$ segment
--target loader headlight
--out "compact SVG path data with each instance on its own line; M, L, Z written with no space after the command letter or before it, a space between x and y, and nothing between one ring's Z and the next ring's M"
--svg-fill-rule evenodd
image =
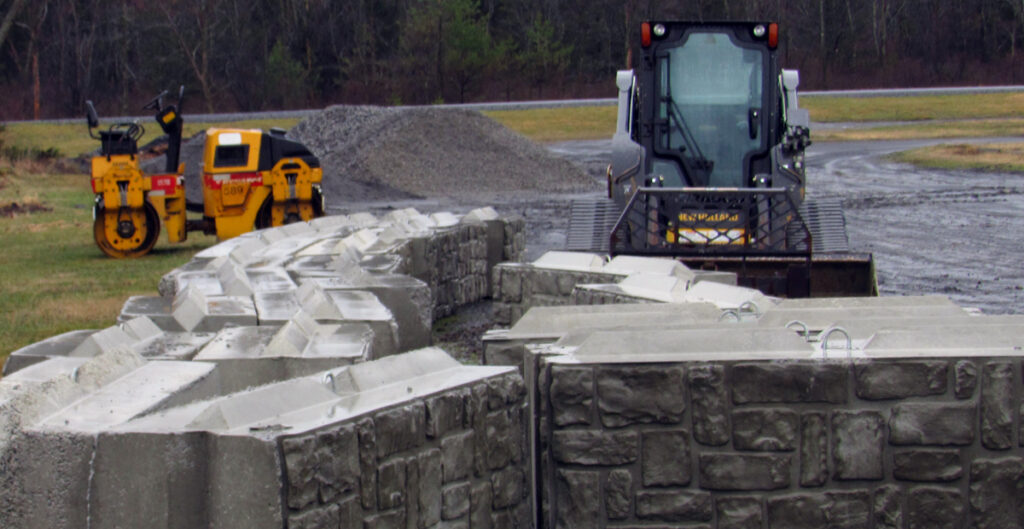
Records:
M766 31L766 26L759 24L753 28L753 35L758 38L764 38Z
M655 24L652 29L653 29L653 35L659 38L664 36L666 32L666 27L662 24Z

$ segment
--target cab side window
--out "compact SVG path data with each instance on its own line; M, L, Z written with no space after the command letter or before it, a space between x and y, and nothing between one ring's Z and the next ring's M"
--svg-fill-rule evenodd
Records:
M216 147L214 159L214 167L218 168L223 167L233 167L246 166L248 163L249 149L249 145L224 145Z

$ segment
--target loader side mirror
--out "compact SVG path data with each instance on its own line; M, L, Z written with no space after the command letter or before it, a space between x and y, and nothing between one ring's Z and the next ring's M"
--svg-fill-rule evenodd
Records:
M86 100L86 115L88 127L91 129L98 127L99 123L98 116L93 104L91 100Z

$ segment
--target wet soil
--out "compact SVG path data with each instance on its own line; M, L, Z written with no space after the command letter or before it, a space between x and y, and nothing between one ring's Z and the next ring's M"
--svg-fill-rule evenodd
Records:
M37 203L26 203L10 202L1 204L0 205L0 218L12 218L19 215L51 211L53 208Z
M965 307L976 307L989 314L1024 313L1024 221L1024 175L970 171L943 171L918 168L885 160L885 154L936 143L932 140L888 142L845 142L814 144L808 152L808 197L839 198L844 205L852 251L873 253L881 295L943 294ZM554 195L521 193L496 195L487 203L464 201L456 194L444 200L416 201L384 207L415 207L427 211L442 209L462 211L489 204L504 214L519 214L527 220L527 260L535 258L547 250L565 247L568 202L579 193ZM609 142L577 142L548 146L551 151L579 163L596 182L591 196L601 195ZM983 140L943 140L948 143L966 143L976 141L1024 141L1021 137Z

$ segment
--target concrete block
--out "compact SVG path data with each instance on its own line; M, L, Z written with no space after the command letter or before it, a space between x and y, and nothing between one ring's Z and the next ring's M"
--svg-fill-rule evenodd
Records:
M77 357L55 356L49 357L41 356L34 362L11 372L4 373L4 377L0 383L11 385L26 383L41 383L60 376L71 377L77 369L90 359L85 357Z
M642 298L669 303L680 303L684 301L689 283L687 279L674 275L662 275L651 273L635 273L628 276L617 285L625 295L638 298Z
M215 271L203 270L195 271L181 272L174 277L174 292L177 293L183 292L187 287L192 287L197 289L206 295L220 295L224 294L223 285Z
M212 388L202 382L211 376L215 366L203 363L166 361L147 363L91 393L84 398L50 416L36 427L45 430L87 432L101 432L135 418L167 407L169 402L180 403L214 396ZM192 395L183 395L189 391Z
M227 260L217 271L217 278L220 282L222 286L222 292L224 295L237 296L251 296L253 292L253 288L244 269L236 263Z
M257 321L255 305L252 298L235 296L207 296L194 287L190 287L177 295L172 306L172 311L174 318L184 330L196 332L213 332L231 325L256 325Z
M140 317L147 317L163 330L172 332L185 330L180 323L176 320L172 311L174 301L172 297L156 296L131 296L125 303L117 320L119 324Z
M300 310L301 306L297 297L297 290L293 291L258 292L254 294L253 299L259 326L271 326L282 325L289 320L294 314Z
M462 222L469 223L473 223L497 220L501 218L493 207L487 206L485 207L472 210L462 218Z
M458 225L460 221L459 217L449 212L437 212L429 215L429 217L437 228L443 228L452 227Z
M220 242L197 253L196 257L200 259L212 259L229 257L237 248L242 247L246 248L236 255L251 254L259 248L265 245L255 234L244 234L240 236ZM258 246L253 245L254 242L258 243Z
M671 258L644 257L624 255L613 257L603 268L603 272L621 275L631 275L639 273L648 274L670 276L689 281L693 280L695 273L688 268L683 263Z
M579 252L555 251L548 251L532 263L533 267L546 269L588 272L602 272L605 265L605 259L602 255ZM619 275L628 275L624 273Z
M758 308L760 312L764 312L773 305L774 301L757 290L743 287L739 287L711 281L703 281L692 285L683 297L683 302L709 302L724 310L739 310L741 306L749 303ZM788 322L784 322L779 326L783 326Z
M237 242L228 246L229 250L227 256L232 260L244 266L245 266L261 257L263 250L270 244L254 233L255 234L247 237L241 236L219 244L218 246L224 245L232 241L237 240Z
M940 328L916 328L878 331L864 348L865 355L876 357L960 356L1003 355L1015 356L1020 354L1021 342L1020 338L1024 333L1024 324L990 325L976 325L972 323L961 325L947 325ZM947 309L938 307L933 309L920 309L940 312Z
M253 292L272 292L293 290L298 287L296 284L286 272L280 268L274 267L272 268L256 268L246 270L246 275Z
M136 343L131 349L148 360L175 360L184 361L191 360L201 348L214 338L215 332L174 332L164 331L161 335L153 339Z
M96 332L90 335L77 346L69 352L69 356L74 357L95 357L102 353L109 352L119 349L130 349L138 340L124 331L120 326L113 326Z
M92 330L77 330L60 334L47 339L21 348L10 353L3 367L3 376L7 377L14 373L51 358L65 357L96 331ZM76 360L76 364L81 362Z
M344 238L339 244L344 246L353 248L360 252L364 252L377 241L377 230L373 230L364 228ZM336 251L341 249L336 247Z

